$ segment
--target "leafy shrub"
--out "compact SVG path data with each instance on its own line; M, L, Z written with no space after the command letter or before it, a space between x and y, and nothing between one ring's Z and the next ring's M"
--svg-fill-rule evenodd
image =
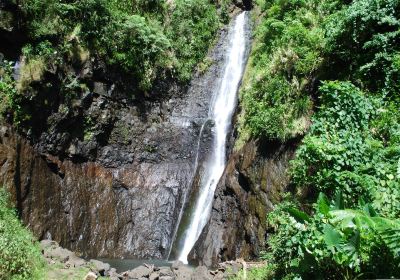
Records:
M362 210L344 209L339 197L335 202L330 203L325 195L321 193L315 206L315 213L312 217L294 208L289 204L285 204L280 207L269 217L269 221L277 226L279 230L269 240L270 252L264 257L275 262L275 277L301 278L306 279L343 279L395 277L400 276L400 221L387 219L377 216L372 207L367 204L363 204Z
M133 74L138 79L141 89L149 89L159 70L166 67L171 59L168 54L170 44L169 40L165 37L160 27L153 22L150 22L143 17L136 15L131 15L114 22L107 27L105 36L106 40L102 43L107 46L108 60L111 65L116 65L123 68L125 72Z
M400 2L396 0L314 1L310 0L266 1L256 1L261 7L261 23L255 30L255 41L241 95L243 110L241 121L241 134L285 141L308 130L308 119L312 105L317 105L310 129L301 144L291 165L292 183L302 204L312 215L301 212L291 201L281 204L269 217L269 222L276 230L268 240L269 251L266 256L269 266L266 270L275 273L269 278L286 279L339 279L400 277L400 232L399 228L400 204L400 128L399 93L400 87L399 26ZM320 196L313 210L309 210L308 203L314 202L319 192L327 193ZM334 82L321 82L317 79L342 80Z
M399 90L400 78L398 65L397 65L400 42L400 33L399 29L400 25L400 2L396 0L357 0L331 16L326 23L327 50L333 71L331 74L339 78L352 76L353 81L357 82L373 91L383 90L388 93L397 94Z
M255 41L249 63L249 67L241 94L241 98L243 109L241 124L242 135L249 131L252 136L283 140L304 134L308 127L308 118L313 104L309 95L316 72L323 61L322 51L324 44L323 32L321 28L321 22L318 11L307 8L311 5L315 5L314 1L267 1L264 6L265 16L255 31Z
M400 149L398 120L400 113L394 103L372 95L368 95L349 82L324 82L319 89L319 107L313 118L310 131L297 151L295 159L291 163L292 183L303 193L308 193L307 200L315 201L315 193L324 192L329 196L320 194L311 216L298 210L291 201L281 204L269 217L269 223L275 227L276 231L268 240L269 251L265 257L275 266L273 270L276 278L330 279L381 278L400 277L400 223L398 219L400 215L399 191L400 179Z
M173 70L181 81L187 81L191 76L193 69L204 57L219 25L219 15L214 4L206 1L194 0L178 0L169 5L164 1L145 1L141 0L129 1L86 0L77 2L48 0L44 1L34 0L21 0L21 7L29 34L35 44L26 47L36 58L44 56L43 51L48 51L52 45L57 46L59 55L69 53L73 45L70 38L75 38L84 48L89 49L91 54L99 57L112 67L112 71L116 71L133 80L139 90L146 90L150 89L156 77L166 71ZM61 55L60 60L64 59Z
M43 279L44 262L40 250L31 233L21 224L16 215L15 210L9 207L8 195L4 189L0 189L0 279L8 280L27 279Z
M216 7L202 0L176 0L174 3L174 7L170 19L170 23L167 29L167 35L171 42L176 58L176 69L178 77L182 80L186 81L190 78L195 65L204 58L217 30L219 26L219 21Z
M9 120L11 119L16 125L20 124L24 120L30 117L25 114L20 104L21 99L21 95L17 90L17 86L13 76L13 69L14 63L6 61L2 61L0 64L0 117Z
M396 172L399 155L398 142L391 146L387 146L387 142L382 140L388 137L386 129L393 129L385 124L379 128L386 135L380 135L377 128L373 128L373 124L388 112L384 109L385 103L376 98L368 97L352 84L345 82L327 82L320 87L321 99L321 105L318 112L314 115L311 131L305 138L297 153L296 158L292 163L292 182L300 188L314 189L332 195L339 190L343 192L347 205L354 205L362 195L371 201L381 214L394 217L400 214L400 206L397 202L399 195L396 187L400 182ZM371 134L372 129L376 134Z

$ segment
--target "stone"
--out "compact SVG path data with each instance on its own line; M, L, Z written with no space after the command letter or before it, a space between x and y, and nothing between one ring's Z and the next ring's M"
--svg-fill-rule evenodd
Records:
M160 275L159 274L158 272L152 272L149 277L149 280L158 280Z
M190 280L193 273L194 269L188 266L181 264L178 268L174 269L174 272L177 280Z
M86 261L85 260L74 255L70 255L72 256L69 256L67 262L65 262L71 266L69 267L80 267L86 264Z
M98 278L96 274L92 272L90 272L85 276L85 280L96 280Z
M222 271L218 271L214 276L213 280L220 280L225 279L225 276L223 272Z
M75 256L76 257L74 253L72 251L59 247L48 247L48 248L44 250L44 256L47 258L56 259L62 262L65 262L69 260L70 258Z
M158 272L160 276L160 277L165 276L173 277L175 276L171 269L168 267L160 267Z
M116 280L121 279L124 277L118 273L117 272L115 268L111 268L106 274L106 276L110 278L110 280Z
M110 269L111 268L109 264L107 263L102 262L98 260L91 259L89 262L93 266L94 270L98 271L101 276L105 276Z
M108 94L107 90L107 86L103 83L99 82L94 82L94 85L93 92L100 95L106 95Z
M152 272L153 272L153 268L151 266L150 268L144 265L142 265L132 270L127 271L121 274L124 276L126 276L130 278L134 278L149 277Z
M41 240L39 244L40 248L42 251L50 247L59 247L58 243L57 242L52 240L44 239L45 240Z
M207 267L203 266L198 266L194 271L192 274L191 279L192 280L211 280L212 278Z
M178 260L174 261L171 267L173 269L178 269L182 266L184 266L184 263L182 261Z

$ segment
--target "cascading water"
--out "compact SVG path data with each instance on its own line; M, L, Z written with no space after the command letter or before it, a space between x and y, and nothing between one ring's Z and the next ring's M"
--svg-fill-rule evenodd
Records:
M232 116L235 109L238 89L242 76L246 58L246 40L245 31L247 18L246 12L242 12L236 18L231 30L230 39L227 58L223 70L223 77L220 83L219 89L214 96L209 113L209 118L213 120L214 124L213 133L213 142L211 147L210 154L204 166L204 171L201 177L199 193L195 206L194 211L190 219L190 223L183 237L183 245L179 253L178 259L187 264L187 257L201 233L208 220L216 187L223 173L226 163L226 139L230 129Z

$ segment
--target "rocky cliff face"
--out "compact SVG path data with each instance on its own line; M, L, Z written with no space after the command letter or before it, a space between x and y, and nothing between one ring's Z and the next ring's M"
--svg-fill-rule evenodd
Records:
M45 72L41 79L31 83L28 93L31 97L23 104L31 113L31 129L18 133L6 125L2 126L0 136L0 180L13 194L22 219L39 238L51 238L65 247L91 256L102 257L116 257L159 258L166 257L176 229L179 215L193 180L196 154L199 147L200 161L206 153L210 126L206 127L199 145L199 131L207 115L210 100L220 73L219 69L225 54L225 32L221 31L220 38L209 58L214 62L203 75L198 74L188 87L182 87L166 79L158 84L152 93L145 96L129 97L130 91L119 79L109 79L101 62L82 59L76 64L58 66ZM65 83L71 79L71 90L66 92ZM65 92L74 93L69 97Z
M280 199L282 193L287 186L289 181L287 170L289 161L293 156L297 141L285 144L255 141L250 141L242 148L230 156L226 169L217 187L210 219L208 223L190 254L189 258L191 263L212 266L222 261L236 259L240 257L247 259L257 258L266 245L267 231L266 216Z
M197 150L200 163L206 155L211 138L212 123L206 124L200 140L200 130L207 114L210 100L220 77L225 54L226 32L222 30L220 38L209 57L214 62L204 73L196 76L189 87L179 85L167 77L160 79L153 91L144 95L137 95L124 77L113 77L112 69L106 69L102 62L91 59L79 46L79 42L72 40L70 44L76 44L77 52L69 57L64 65L55 65L46 70L38 80L31 81L23 108L30 116L30 129L18 131L2 123L0 131L0 182L10 190L14 197L20 216L40 239L51 238L65 247L89 256L114 257L162 258L167 256L175 235L182 209L196 189L191 190L195 175ZM266 235L265 216L279 199L279 193L287 184L286 168L294 150L294 144L283 145L251 141L230 156L226 170L217 188L210 220L191 254L192 261L208 265L239 257L254 258L264 246ZM20 45L25 39L19 36L12 16L15 11L12 5L3 10L0 37ZM17 52L7 53L11 48L1 45L0 52L17 59ZM248 10L251 6L251 1L235 1L238 6ZM21 47L11 46L16 50Z

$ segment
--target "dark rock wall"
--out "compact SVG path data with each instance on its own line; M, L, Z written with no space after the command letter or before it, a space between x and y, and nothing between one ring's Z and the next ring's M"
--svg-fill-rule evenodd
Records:
M36 81L30 88L31 98L23 105L32 109L33 129L18 133L6 125L1 126L0 141L0 182L11 191L23 220L33 231L38 238L51 238L67 248L90 256L109 257L163 258L167 255L179 221L178 217L188 196L195 171L195 159L199 148L199 161L207 154L207 141L211 141L210 132L205 130L199 146L199 133L202 125L206 120L210 101L221 74L219 70L224 61L226 38L226 32L222 29L218 43L208 56L214 62L204 74L196 75L188 88L161 81L149 96L130 99L125 95L114 94L112 84L97 81L95 76L78 75L77 80L93 85L73 97L68 104L63 98L63 93L58 86L65 73L73 73L66 69L57 69L55 73L47 72L44 77L54 82L49 89L47 82ZM83 65L87 73L96 72L95 62L90 61Z
M29 97L23 107L31 113L32 129L23 132L22 136L7 125L0 127L0 183L11 191L22 219L33 231L38 238L51 238L65 247L89 256L114 257L162 258L167 256L178 226L180 214L189 197L195 172L195 158L199 147L199 161L206 156L211 127L207 127L198 143L200 129L206 118L210 100L220 77L226 46L226 33L223 29L220 38L210 56L214 63L205 73L194 78L189 88L177 84L167 79L159 82L152 93L145 96L137 96L125 82L109 75L110 69L105 69L101 62L93 60L83 60L71 65L59 65L49 69L42 78L47 82L36 81L30 85ZM222 261L243 257L247 259L256 257L265 246L266 232L265 217L279 199L279 194L288 184L287 166L294 153L295 143L285 145L250 141L239 151L230 156L226 170L217 188L210 220L191 254L192 261L211 266ZM82 86L68 99L62 83L70 75ZM13 38L14 30L3 27L0 38ZM248 10L251 6L251 1L236 1L238 6ZM0 51L6 54L5 45L1 45ZM19 54L8 54L11 58ZM22 42L24 37L14 42Z
M190 164L178 160L174 163L154 164L130 164L117 168L106 168L94 162L76 163L69 161L60 161L57 157L38 155L29 144L6 127L2 127L0 150L0 176L3 184L10 188L16 200L19 213L25 222L38 238L51 238L67 245L70 249L92 256L118 257L123 256L150 257L161 257L169 247L170 237L174 228L175 217L181 206L182 196L191 176Z
M287 187L289 179L287 172L289 161L293 156L296 145L296 140L292 143L283 144L268 142L250 141L242 148L230 156L225 172L216 190L210 220L203 231L189 257L190 261L194 264L200 264L211 266L223 261L242 257L246 259L256 258L265 247L267 228L266 219L267 215L279 201L281 194Z

